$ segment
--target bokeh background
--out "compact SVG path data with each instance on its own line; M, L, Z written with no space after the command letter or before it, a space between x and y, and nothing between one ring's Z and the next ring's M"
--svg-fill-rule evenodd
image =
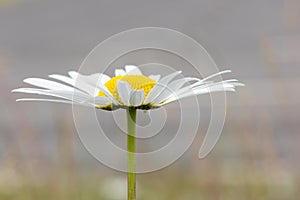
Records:
M99 0L0 0L0 86L1 90L0 107L0 199L19 200L50 199L63 200L70 199L74 200L97 199L111 200L126 199L125 174L109 169L94 159L83 147L77 135L72 117L72 106L46 103L16 103L15 99L23 95L11 94L11 90L23 85L22 79L33 76L42 77L54 73L64 74L69 70L77 69L87 54L100 42L112 35L132 28L150 26L171 28L182 32L194 38L206 48L220 69L232 69L235 77L245 83L247 87L241 88L237 93L228 95L228 107L226 123L220 140L211 154L203 160L197 159L198 150L204 134L200 129L198 136L189 150L174 164L162 170L138 176L138 198L145 200L156 199L160 200L171 199L177 200L224 199L280 199L297 200L300 195L300 159L299 155L300 145L300 91L298 87L300 83L300 0L255 0L251 1L237 0L218 1L214 0L123 1ZM209 112L202 112L202 124L209 123ZM200 108L209 111L209 104L202 103Z

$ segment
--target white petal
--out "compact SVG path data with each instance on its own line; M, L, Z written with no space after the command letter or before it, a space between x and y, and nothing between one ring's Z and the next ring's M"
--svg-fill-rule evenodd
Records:
M159 80L159 83L163 84L167 84L177 76L181 73L183 72L181 71L177 71L175 72L174 72L164 77Z
M122 69L115 69L115 76L122 76L126 75L126 72Z
M78 72L74 71L69 71L68 73L70 77L73 77L71 78L76 79L78 76Z
M89 83L93 86L97 86L99 83L104 84L111 79L108 75L100 73L94 73L96 74L92 74L85 77L88 79L88 83ZM80 75L83 76L85 75Z
M237 85L241 84L236 82L238 80L234 79L228 79L230 80L226 80L218 82L213 82L205 84L200 85L196 87L191 88L194 90L197 90L205 88L215 88L217 87L222 88L231 87L235 87L236 83Z
M30 98L21 98L23 99L19 99L15 100L18 102L27 101L35 101L48 102L61 103L72 104L84 106L91 107L95 107L91 104L85 103L78 103L71 101L66 100L54 99L46 99Z
M74 71L70 71L69 74L75 81L77 85L77 82L80 82L80 84L79 86L83 85L82 87L86 87L87 90L93 89L98 87L98 85L104 85L109 79L110 81L110 77L104 74L98 73L93 74L89 75L83 75L79 73ZM88 87L84 85L88 85L92 86L93 87Z
M162 75L151 75L148 77L156 81L157 82L158 82L161 76Z
M24 80L24 82L35 86L48 89L59 90L69 90L71 91L75 89L69 86L63 84L48 80L39 78L28 78Z
M203 94L219 91L235 91L235 87L231 84L225 84L221 85L217 85L209 87L197 89L194 89L193 91L195 95ZM186 96L186 94L183 94L180 96L181 98Z
M132 90L130 96L130 105L136 106L140 106L143 102L144 98L144 90Z
M85 101L90 98L90 96L80 93L73 91L52 90L50 90L40 89L34 88L20 88L12 90L12 92L17 92L34 94L45 95L50 96L57 97L65 99L79 103Z
M225 86L227 87L220 86L222 87L209 87L195 90L182 94L178 96L178 99L181 99L195 95L208 94L208 93L226 91L235 91L234 87L231 87L229 84L229 87Z
M168 98L162 105L172 102L176 100L184 98L195 95L205 94L213 92L226 91L235 91L235 87L239 86L243 86L245 85L236 81L239 81L235 79L223 80L225 81L215 82L203 83L203 79L202 80L198 82L202 82L200 85L196 83L186 87L180 90L168 97ZM228 69L227 71L223 71L223 73L226 73L230 71Z
M95 106L106 106L112 103L109 99L110 98L108 98L104 96L96 96L96 97L89 99L85 102L83 103L89 103Z
M81 76L78 72L72 71L70 71L69 74L74 80L74 87L76 87L81 90L86 92L87 93L92 96L97 96L99 92L99 88L95 86L92 86L85 77Z
M133 75L142 75L142 73L138 67L133 65L126 65L125 68L126 74Z
M90 75L84 75L79 73L75 71L70 71L68 72L69 74L74 80L79 79L84 82L93 86L95 86L99 81L100 83L103 82L98 80L101 78L105 79L103 80L104 84L108 79L109 81L110 77L104 74L98 73Z
M193 88L197 87L199 86L208 84L213 83L215 82L211 81L206 81L214 77L227 73L231 72L231 70L226 70L219 72L211 75L203 79L198 79L200 80L190 86ZM187 90L185 89L190 90L190 87L185 88L187 89L183 88L181 92L185 92Z
M152 89L147 96L144 102L146 104L150 103L150 102L158 96L159 96L162 91L166 88L168 83L178 75L182 72L181 71L177 71L175 72L170 74L166 76L159 80L155 86Z
M85 91L92 96L98 96L99 91L102 91L115 105L119 105L118 101L117 101L106 87L105 85L100 83L93 87L87 78L80 74L74 71L70 71L69 74L74 80L75 78L75 87L77 87L82 90ZM100 75L102 76L100 77L106 77L104 76Z
M130 105L130 94L132 90L128 82L122 81L117 81L117 87L118 93L121 99L125 106L126 105Z
M235 86L245 86L245 84L237 82L238 83L231 83Z
M177 95L179 95L186 92L191 90L191 88L206 87L217 84L222 83L220 82L206 81L216 76L227 73L231 72L231 70L225 70L220 72L219 72L211 75L203 79L196 82L189 86L183 88L178 91L177 90ZM223 82L235 82L238 80L234 79L228 79L230 80L222 81Z
M51 74L53 75L49 75L49 77L60 81L64 82L73 86L74 86L75 81L73 81L75 80L71 78L63 75L55 74Z
M160 95L159 95L154 99L152 101L153 104L157 104L165 100L171 95L176 92L177 92L177 90L181 88L184 84L190 81L194 81L199 80L198 78L186 77L188 78L184 78L175 80L169 84L167 86L161 93Z
M95 96L94 102L95 104L101 106L105 106L112 103L107 97L105 97L97 96L96 98Z
M58 99L47 99L31 98L23 98L15 100L18 102L25 101L39 101L54 102L62 103L73 104L78 104L76 103L71 101Z
M75 80L69 77L57 74L51 74L53 75L49 75L49 77L55 79L66 83L73 86L75 91L80 92L86 94L88 93L75 86Z
M99 85L98 87L100 90L101 91L106 94L106 96L114 103L112 104L119 105L119 103L114 97L111 93L106 87L107 86L101 85Z
M211 81L207 81L203 82L204 81L200 80L192 84L179 89L179 90L176 91L176 95L178 95L182 94L186 92L188 92L195 88L203 87L207 87L209 84L213 84L215 82Z
M72 78L61 75L54 74L49 76L50 77L67 83L87 93L92 96L97 96L100 90L104 92L106 95L111 97L112 99L112 96L105 86L100 85L103 83L106 83L110 78L110 77L104 74L98 73L87 76L81 75L80 74L76 72L70 71L69 73ZM99 84L97 83L100 82Z
M176 91L182 87L185 83L192 81L200 81L198 80L200 79L191 77L188 77L184 78L178 79L172 82L168 85L169 88L175 91Z
M230 73L232 71L230 70L224 70L220 72L218 72L216 73L206 77L207 78L202 79L202 81L205 81L217 76L227 73Z
M198 88L192 88L188 91L184 93L177 95L172 95L169 99L162 103L162 105L181 99L196 95L206 94L214 92L225 91L235 91L235 87L233 84L227 83L222 84L224 83L218 82L220 83L214 83L217 85L207 86L202 86Z

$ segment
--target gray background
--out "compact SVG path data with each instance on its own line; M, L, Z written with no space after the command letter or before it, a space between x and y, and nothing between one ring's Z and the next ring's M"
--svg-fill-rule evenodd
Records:
M220 69L233 69L232 77L236 77L247 85L236 93L228 95L228 108L227 119L221 139L210 156L202 161L197 159L198 150L203 137L199 129L199 135L187 153L172 166L158 172L139 176L142 199L216 199L295 199L299 194L296 189L299 184L299 133L300 127L299 100L300 94L298 89L300 73L299 63L300 35L300 3L296 0L239 1L235 0L219 1L177 1L118 1L38 0L18 1L0 0L0 86L1 90L0 107L0 197L8 199L17 199L21 197L31 199L49 198L66 199L85 199L85 194L90 195L90 199L102 197L106 199L119 199L105 193L113 176L120 181L125 175L108 169L93 159L79 142L73 122L71 106L46 103L16 103L14 99L25 95L11 94L9 90L22 86L22 79L29 77L44 77L55 72L63 74L70 70L78 69L85 56L100 42L114 34L133 28L149 26L170 28L184 33L195 39L207 49ZM210 121L209 104L206 104L207 97L203 97L201 105L203 128ZM113 182L114 190L118 184Z

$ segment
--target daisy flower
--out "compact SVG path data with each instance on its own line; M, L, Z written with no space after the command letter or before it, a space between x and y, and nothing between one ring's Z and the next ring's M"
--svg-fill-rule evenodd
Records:
M39 88L21 88L15 89L11 92L17 92L35 94L53 97L56 98L25 98L17 99L17 101L42 101L66 103L81 105L107 110L114 110L120 108L126 108L131 107L146 110L157 108L167 104L187 97L221 91L235 91L235 86L242 86L243 84L234 79L217 82L210 81L215 77L232 71L228 70L222 71L202 79L191 77L176 78L181 74L181 71L177 71L163 77L160 75L152 75L148 76L144 75L138 67L131 65L126 65L124 69L116 69L114 78L105 74L99 73L88 75L83 75L74 71L70 71L68 76L53 74L49 76L52 80L37 78L26 78L24 82Z
M212 78L230 72L230 70L222 71L211 75L205 78L201 79L193 77L179 77L182 71L177 71L163 77L159 75L153 75L147 76L143 74L138 67L131 65L126 65L124 69L116 69L114 77L99 73L88 75L83 75L74 71L70 71L68 76L54 74L49 76L52 80L37 78L29 78L24 80L25 83L38 87L39 88L17 88L11 92L18 92L49 96L53 98L25 98L17 99L17 101L42 101L66 103L75 104L107 110L113 110L123 108L127 110L127 131L128 171L127 186L128 200L136 200L135 154L136 110L138 109L147 110L157 108L175 101L192 96L221 91L235 91L236 86L244 86L235 79L231 79L217 82L212 81Z

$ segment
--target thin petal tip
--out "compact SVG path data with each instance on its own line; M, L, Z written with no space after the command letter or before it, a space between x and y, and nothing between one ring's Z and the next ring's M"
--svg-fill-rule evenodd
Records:
M18 88L11 90L12 93L19 92L19 90L22 88Z

